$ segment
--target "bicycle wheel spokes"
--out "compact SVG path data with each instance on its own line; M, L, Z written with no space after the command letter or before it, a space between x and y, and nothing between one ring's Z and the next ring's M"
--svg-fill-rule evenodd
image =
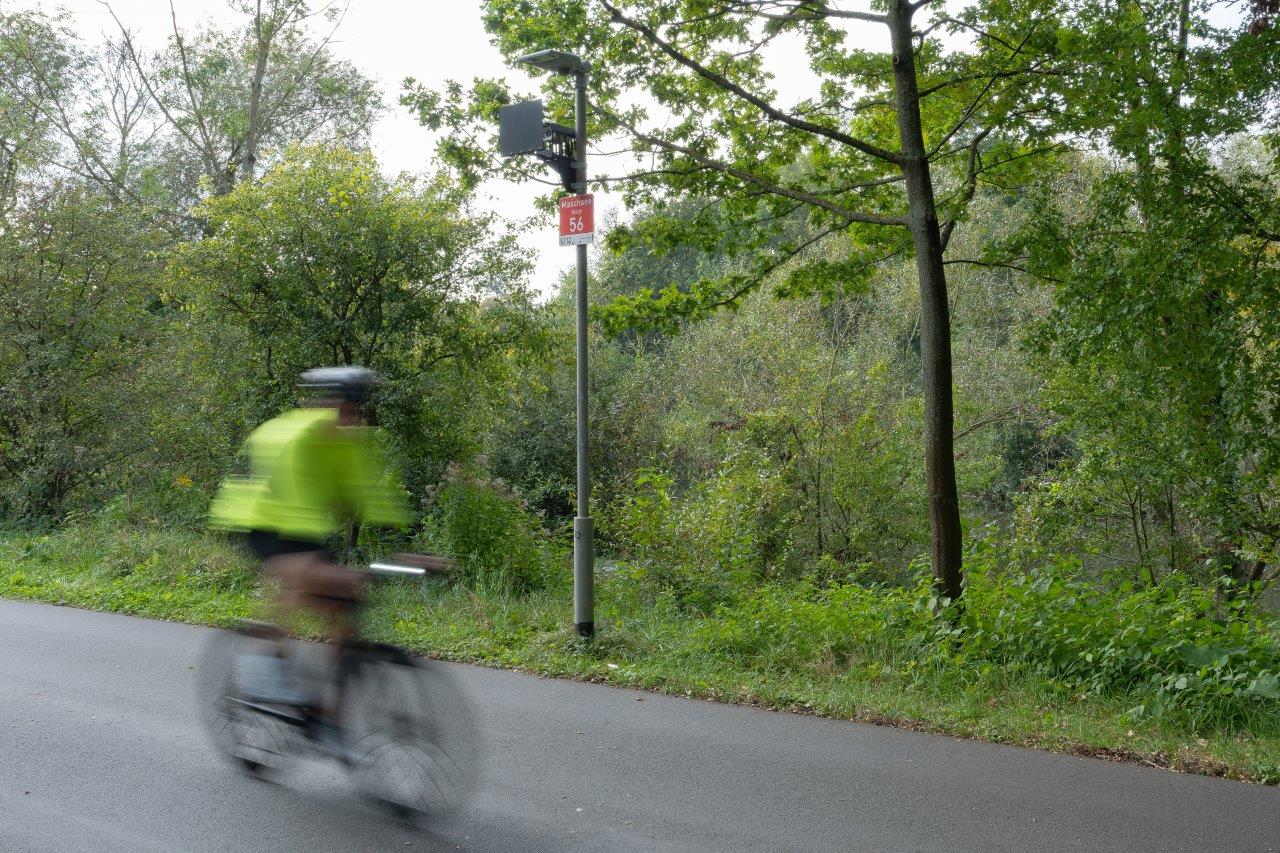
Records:
M216 719L214 737L215 741L224 752L254 770L260 767L279 768L292 750L293 728L282 721L253 711L231 697L226 697L215 712Z
M461 691L437 663L417 662L393 655L370 657L362 662L348 692L349 707L348 726L356 762L352 772L358 784L371 796L396 807L440 816L462 808L473 790L478 768L478 754L471 722L471 707Z

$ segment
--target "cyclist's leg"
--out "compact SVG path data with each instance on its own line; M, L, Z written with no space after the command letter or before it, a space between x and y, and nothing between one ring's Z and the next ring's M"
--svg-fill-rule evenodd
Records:
M262 573L269 582L269 608L276 627L268 633L262 634L262 639L274 640L273 649L277 663L269 668L261 687L267 694L292 704L306 704L307 696L298 688L296 671L292 659L293 645L289 640L289 629L298 613L306 608L306 599L302 583L308 557L307 552L287 549L287 544L277 538L273 550L262 562Z
M343 701L342 679L338 677L337 669L344 646L355 634L355 611L361 599L365 574L340 565L323 545L280 537L276 534L255 533L250 535L250 545L263 561L263 574L275 582L271 603L274 616L281 627L290 625L299 613L309 612L317 614L324 620L332 647L330 687L332 696L313 696L313 713L336 725L340 724ZM281 631L276 654L281 658L288 658L287 631Z
M319 553L307 565L303 586L309 609L321 615L325 621L332 647L330 688L332 693L317 712L334 725L341 725L343 705L343 681L338 670L345 645L356 636L356 623L355 613L362 597L365 574L338 564L328 553Z
M285 633L293 617L302 606L300 578L305 560L299 560L309 551L318 550L319 546L303 547L298 543L283 539L276 532L255 530L247 534L247 543L259 561L263 576L273 582L268 594L270 610L277 626Z

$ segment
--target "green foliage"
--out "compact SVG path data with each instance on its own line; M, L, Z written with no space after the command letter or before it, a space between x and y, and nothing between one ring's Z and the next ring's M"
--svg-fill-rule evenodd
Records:
M156 526L136 527L125 524L119 512L111 511L51 534L26 534L0 540L0 595L132 614L153 618L184 620L204 624L229 625L240 619L259 615L258 579L247 563L247 552L223 540L194 539L189 532Z
M1081 574L1068 563L1022 576L971 576L960 633L964 660L1025 669L1081 692L1141 697L1133 715L1174 716L1196 730L1215 728L1247 728L1280 712L1276 679L1280 669L1280 637L1274 619L1252 609L1231 619L1217 618L1212 593L1178 578L1148 589L1124 581L1112 590Z
M65 14L51 17L36 11L11 12L0 8L0 138L5 141L0 147L0 222L4 221L17 204L25 179L58 151L54 116L58 105L72 97L85 61L68 30Z
M1275 30L1243 35L1211 2L1179 4L1133 0L1118 5L1088 2L1044 5L1058 19L1055 54L1061 73L1043 77L1044 95L1073 105L1055 125L1091 138L1116 154L1112 168L1077 161L1067 174L1047 177L1022 234L1011 240L1030 270L1053 284L1054 310L1035 331L1036 366L1046 381L1044 403L1059 419L1058 431L1079 451L1059 470L1058 506L1075 505L1079 529L1114 525L1133 535L1125 542L1112 535L1111 556L1136 564L1149 583L1157 569L1178 574L1207 564L1235 590L1266 582L1278 538L1273 476L1279 461L1274 405L1276 288L1275 244L1277 209L1273 159L1250 168L1220 157L1232 135L1257 127L1276 94ZM981 8L1009 26L1025 13L1020 6L992 2Z
M660 257L680 247L736 258L732 265L709 264L688 282L657 281L622 295L605 314L610 325L671 329L679 319L703 317L769 282L779 295L801 297L858 292L880 263L910 251L893 90L894 61L887 50L865 50L831 17L805 4L782 4L774 12L746 4L714 5L625 0L565 4L551 0L488 0L483 7L484 24L507 60L553 44L591 58L590 136L626 138L650 165L616 176L630 206L652 214L609 237L613 251L637 247ZM962 217L973 193L951 188L982 173L1012 185L1024 179L1030 152L1020 144L1035 109L1020 96L1036 77L1025 62L1023 46L1045 21L1037 8L1001 38L978 39L973 52L948 50L938 38L923 37L914 57L926 143L939 186L940 220ZM494 80L476 80L470 92L453 80L434 90L412 83L403 98L429 127L445 126L467 141L491 127L499 104L516 98ZM771 70L775 47L787 41L803 46L811 83L797 103L780 99ZM468 182L489 173L513 174L510 162L487 169L469 146L448 146L441 152ZM550 116L566 116L571 102L566 78L551 76L542 87ZM845 249L834 258L809 251L829 234ZM964 27L939 11L935 28L924 22L925 10L916 24L928 34L943 26ZM771 277L789 262L793 268L778 280Z
M780 303L762 293L746 298L740 308L654 341L636 341L627 362L634 381L610 379L606 387L630 432L629 446L649 449L657 431L657 454L638 457L626 480L641 467L663 472L674 481L677 504L728 469L736 476L748 467L772 482L772 530L755 538L761 563L798 576L827 556L821 574L842 577L855 568L874 571L881 579L900 581L928 537L918 443L923 428L918 355L911 342L918 325L914 283L905 271L883 276L874 293L824 303L818 299ZM1019 488L1032 448L1011 449L998 427L1014 413L1034 418L1034 408L1017 406L1028 380L1013 330L1039 310L1040 296L1023 285L1011 291L1001 274L968 273L957 299L957 315L966 319L955 344L975 365L958 373L962 488L988 505L1001 510L1004 490ZM757 505L746 503L739 510L745 520L756 517ZM601 478L624 478L618 469L599 470ZM630 491L610 486L605 502ZM985 217L972 224L978 234L991 225ZM617 362L606 354L606 371L617 371Z
M163 113L163 132L148 141L129 139L142 174L120 176L154 183L163 188L163 203L172 210L187 212L210 190L219 195L229 192L237 183L253 178L253 166L272 165L290 144L335 144L362 148L382 104L375 81L331 50L330 37L312 32L308 22L320 12L301 0L275 0L255 6L233 3L218 25L180 31L152 59L145 77L147 90ZM254 112L253 88L256 81L262 102ZM142 82L126 72L122 82L127 87ZM246 171L244 157L253 157Z
M486 438L486 449L493 471L520 488L552 522L567 520L575 514L576 490L576 462L575 458L576 376L574 346L574 307L568 288L539 309L537 317L547 333L540 356L516 365L507 378L500 412ZM652 342L640 339L619 342L603 337L594 327L589 334L591 462L594 501L606 503L627 488L636 469L660 463L663 446L660 387L654 387ZM596 293L619 282L601 281Z
M503 373L512 361L536 353L539 338L520 281L528 269L510 235L493 236L495 218L471 214L465 195L439 178L422 184L383 177L371 156L338 148L294 147L260 180L208 200L201 208L209 234L179 247L170 266L171 296L205 339L199 346L222 355L224 377L211 392L223 397L213 405L244 419L227 429L237 436L293 399L296 376L310 365L359 363L377 370L386 380L376 401L379 418L392 434L411 489L418 493L435 480L449 459L463 457L476 449L471 442L500 390ZM257 404L247 409L226 398L256 394Z
M602 519L602 532L616 542L619 556L627 562L629 575L655 592L672 595L679 605L705 611L751 587L765 575L772 559L785 549L788 529L782 484L779 477L749 453L726 461L713 477L697 484L677 501L672 499L673 479L657 471L641 472L633 489L608 508Z
M431 510L425 522L425 540L428 548L459 559L462 582L489 593L505 591L526 592L555 585L566 575L571 562L562 544L543 528L540 520L520 497L512 492L500 478L490 478L479 464L466 467L453 463L446 472L445 480L433 490Z
M695 638L708 652L768 670L806 670L821 664L843 671L850 670L875 678L887 658L901 658L910 671L916 660L935 657L937 646L937 623L929 609L921 604L928 588L915 589L867 587L853 584L819 587L805 582L790 585L766 584L715 610L714 617L700 624Z
M956 628L949 630L933 616L932 591L923 583L914 590L849 584L821 587L805 584L766 584L714 609L714 617L700 624L695 638L707 651L757 668L807 671L823 665L874 679L891 672L909 680L946 678L960 684L979 684L995 670L1012 679L1037 679L1066 694L1107 697L1130 703L1130 718L1164 720L1192 731L1268 729L1280 713L1280 628L1273 618L1255 612L1232 621L1212 618L1212 597L1193 585L1172 583L1144 590L1125 584L1114 590L1103 589L1065 565L1026 576L1006 576L979 561L968 575L965 606Z
M343 149L294 147L262 180L206 202L200 210L210 235L182 246L174 262L174 296L196 310L220 308L247 331L261 355L266 380L286 387L304 367L318 363L358 363L380 366L388 351L419 352L414 370L425 371L442 362L464 358L485 343L476 320L482 294L509 294L526 265L515 257L510 243L491 239L492 218L468 215L465 198L440 179L421 187L383 177L372 157Z
M66 523L74 525L88 521L130 529L141 529L170 527L187 531L203 529L207 523L208 495L187 475L170 476L164 469L157 466L125 480L128 487L93 510L76 510L69 514Z
M59 181L39 190L29 190L0 236L0 473L0 516L31 521L58 518L75 504L103 494L103 484L115 482L151 449L155 433L149 407L171 382L158 358L164 320L156 280L160 267L156 254L165 244L136 210L115 205L109 197L79 183Z
M1086 211L1077 213L1048 198L1034 224L1031 252L1042 273L1056 278L1054 313L1036 330L1038 368L1046 378L1045 399L1080 452L1063 473L1065 483L1100 498L1094 516L1107 514L1128 521L1137 563L1173 572L1212 557L1217 573L1245 583L1263 580L1275 546L1279 507L1274 502L1274 474L1280 462L1280 438L1271 389L1280 364L1273 342L1280 333L1277 268L1270 239L1258 232L1272 227L1276 189L1270 175L1228 173L1210 164L1185 160L1174 173L1111 172L1090 183Z

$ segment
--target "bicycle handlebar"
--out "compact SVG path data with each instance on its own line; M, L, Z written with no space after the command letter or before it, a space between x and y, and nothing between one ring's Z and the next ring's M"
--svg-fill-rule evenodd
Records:
M399 565L390 563L378 562L369 564L368 569L371 573L376 575L393 577L398 576L412 576L421 577L427 575L426 568Z
M368 566L368 570L375 575L390 577L423 577L429 574L443 574L455 568L456 564L453 559L445 557L422 555L397 554L392 556L389 560L373 562Z

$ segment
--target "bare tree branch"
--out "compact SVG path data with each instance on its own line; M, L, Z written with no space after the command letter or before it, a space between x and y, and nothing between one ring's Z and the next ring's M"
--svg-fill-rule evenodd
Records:
M183 80L191 105L192 113L195 118L203 142L207 168L212 172L217 164L211 135L204 120L202 106L196 95L191 76L186 48L177 21L173 0L170 0L171 19L175 42L179 54ZM143 73L139 65L139 74Z
M156 104L171 126L198 151L206 154L208 149L197 139L174 117L163 100L159 98L148 76L142 67L141 60L134 45L130 34L108 3L102 3L114 19L121 32L122 42L150 97Z

